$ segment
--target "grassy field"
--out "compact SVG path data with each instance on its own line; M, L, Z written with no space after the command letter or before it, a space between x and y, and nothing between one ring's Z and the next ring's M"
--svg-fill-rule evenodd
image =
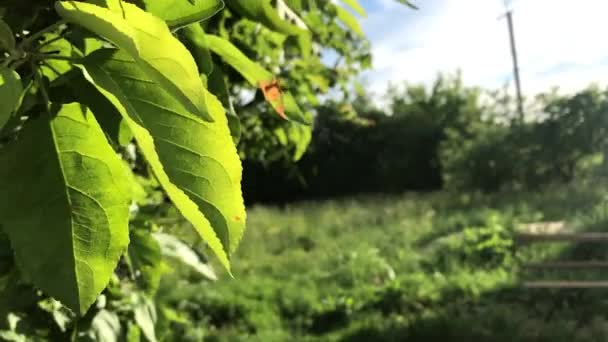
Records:
M608 227L608 208L605 203L606 186L600 182L589 184L555 188L550 191L522 194L513 193L490 196L440 193L430 194L407 194L391 197L366 197L296 204L283 207L256 206L249 210L248 230L234 262L234 279L224 276L218 282L195 285L164 284L166 299L196 322L194 327L184 328L183 340L234 341L566 341L608 341L608 290L525 290L520 285L522 279L565 278L608 278L599 272L580 274L523 274L517 266L523 261L537 260L605 258L608 245L587 244L574 247L560 244L517 248L513 240L513 233L520 223L565 220L570 229L597 231Z

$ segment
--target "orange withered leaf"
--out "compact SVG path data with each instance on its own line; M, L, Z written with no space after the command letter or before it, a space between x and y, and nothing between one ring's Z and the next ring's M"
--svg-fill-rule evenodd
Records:
M268 81L261 80L259 83L260 88L262 91L266 100L270 102L281 118L288 119L285 114L283 100L279 82L276 78L272 80Z

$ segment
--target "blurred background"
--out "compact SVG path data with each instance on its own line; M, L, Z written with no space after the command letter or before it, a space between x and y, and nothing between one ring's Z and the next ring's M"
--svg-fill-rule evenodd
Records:
M211 92L220 96L243 166L242 187L247 207L247 229L238 250L231 256L232 278L222 268L201 239L170 202L129 137L123 146L117 125L117 147L133 171L136 196L130 228L130 244L111 281L88 314L79 318L58 302L8 276L0 278L0 287L14 291L0 297L0 313L19 304L0 323L0 340L25 341L114 341L356 341L535 342L608 341L608 50L606 41L608 2L596 0L358 0L227 0L221 10L197 24L200 35L225 43L213 50L197 49L184 30L173 32L192 52ZM31 21L42 28L59 20L47 0L1 0L0 17L22 34L35 7L41 15ZM13 268L11 249L0 248L0 270ZM54 96L62 94L76 83L64 82ZM0 234L0 247L10 242Z
M311 104L314 122L311 136L300 134L271 117L262 123L245 115L239 150L244 163L243 189L249 209L248 228L234 262L235 279L224 277L214 283L184 285L189 290L172 293L172 283L160 295L189 319L180 339L220 341L284 341L290 339L312 341L608 341L608 291L601 288L525 288L526 281L553 280L585 281L608 279L605 269L582 266L574 269L525 268L531 263L565 260L600 264L607 255L605 244L595 241L525 245L518 242L518 233L606 231L607 226L608 114L608 45L603 42L608 4L600 1L474 1L426 0L404 5L392 0L363 0L367 16L359 20L369 42L357 57L363 68L334 83L320 101ZM340 70L354 50L323 49L321 62ZM517 97L512 48L516 48L522 98ZM506 13L511 12L514 46L511 42ZM236 112L253 108L246 105ZM276 130L255 129L270 126Z

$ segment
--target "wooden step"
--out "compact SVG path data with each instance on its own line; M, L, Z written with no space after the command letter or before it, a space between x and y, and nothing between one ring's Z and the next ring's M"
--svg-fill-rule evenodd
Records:
M608 242L608 233L592 232L585 232L583 233L563 233L541 234L521 233L516 235L517 241L523 243L531 243L554 242L558 242L562 241L567 242Z
M544 262L525 264L521 265L522 268L539 270L537 269L579 269L602 268L608 268L608 261L558 261L556 262Z
M602 288L608 288L608 281L558 281L532 281L524 282L523 285L525 288L534 289L579 289Z

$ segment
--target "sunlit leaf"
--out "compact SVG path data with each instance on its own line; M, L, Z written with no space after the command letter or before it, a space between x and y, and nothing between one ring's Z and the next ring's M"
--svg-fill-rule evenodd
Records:
M204 87L200 81L199 75L195 62L186 48L171 33L165 22L153 15L145 12L134 5L126 2L121 3L120 10L114 11L110 9L82 2L68 1L58 1L55 6L58 13L67 20L86 28L108 40L128 53L153 81L159 84L172 96L180 101L189 112L194 113L208 120L212 120L212 116L206 111Z
M162 233L154 233L153 235L160 245L163 256L177 260L202 275L211 280L217 280L217 277L212 267L202 261L196 253L188 246L177 238L171 235Z
M161 250L159 244L149 232L141 229L133 229L130 234L130 243L128 249L128 255L133 267L136 279L144 290L149 294L153 294L158 287L161 275L162 263L162 259Z
M355 33L361 36L364 36L364 32L360 25L358 20L349 12L343 8L339 6L334 6L336 13L337 18L343 23L351 30Z
M282 19L279 15L275 7L273 7L270 0L249 1L231 0L226 0L227 6L239 13L245 17L261 23L270 29L287 35L294 35L307 34L306 31Z
M143 334L149 342L155 342L157 341L156 337L155 328L154 329L157 319L157 315L155 306L153 301L149 298L143 295L137 294L133 294L133 301L134 309L133 307L134 317L135 321L141 330Z
M220 37L213 35L206 35L209 48L211 51L219 56L228 64L241 74L249 83L257 87L263 86L266 84L271 84L275 79L273 74L266 70L257 63L251 60L232 44L228 41ZM306 124L310 124L310 119L302 112L289 92L284 91L279 89L280 101L270 99L269 103L280 113L283 112L289 119Z
M193 24L185 27L182 31L187 42L187 45L191 52L199 68L199 71L208 77L212 72L214 67L212 58L208 46L205 33L200 24Z
M225 6L221 0L179 0L175 1L159 0L143 0L144 6L147 11L166 21L169 26L173 28L178 28L207 19L220 11Z
M50 121L47 116L34 120L25 127L18 142L3 148L0 153L0 223L10 238L20 270L38 287L79 314L84 313L107 284L120 256L128 243L128 226L130 195L122 163L110 146L91 112L79 104L68 104L61 107Z
M138 325L131 322L129 322L127 326L127 333L125 339L126 342L141 342L141 330Z
M310 32L282 19L279 15L276 8L272 5L271 0L248 1L236 0L225 0L228 7L247 18L260 23L272 30L290 36L297 36L304 58L308 57L312 47Z
M88 79L118 108L130 127L140 148L160 183L181 213L187 218L228 270L228 255L235 250L243 234L245 219L245 211L240 186L242 168L228 128L227 119L221 104L213 95L207 92L208 111L213 117L214 122L206 122L191 113L160 86L147 76L129 56L117 50L99 50L87 58L84 67Z
M84 104L93 111L99 124L109 140L120 146L125 147L133 140L133 134L130 130L126 122L110 101L106 98L79 73L76 77L70 77L69 87L78 102Z
M184 35L188 43L187 44L193 55L200 71L203 73L207 87L211 93L217 96L225 108L228 119L229 128L235 144L239 141L241 133L240 121L236 113L228 90L228 86L223 72L220 66L214 65L213 59L211 55L205 33L201 25L197 24L187 26L183 29Z
M240 120L235 111L232 100L228 91L228 85L222 68L218 66L214 66L213 71L208 79L208 90L217 96L225 108L229 127L231 135L235 144L238 144L241 134L241 125Z
M68 40L59 36L59 35L52 33L44 35L43 39L40 44L44 45L40 49L40 53L49 54L53 56L58 56L77 59L83 56L82 52ZM68 60L58 59L47 59L42 62L40 69L43 76L44 76L51 82L52 82L64 75L73 69L72 62ZM62 85L58 81L56 84L52 83L51 86Z
M90 331L91 337L98 341L117 342L120 340L121 332L121 326L119 317L116 313L108 310L100 310L93 319L91 323Z
M366 16L366 13L362 6L360 4L358 0L341 0L342 2L354 10L360 15L362 16Z

